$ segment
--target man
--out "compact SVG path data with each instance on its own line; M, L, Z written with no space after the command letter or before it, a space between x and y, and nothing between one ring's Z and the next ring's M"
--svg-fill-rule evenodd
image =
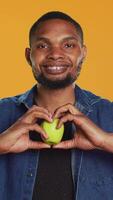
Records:
M24 94L9 98L1 99L0 104L0 182L0 199L3 200L51 200L101 200L111 200L113 195L113 134L113 103L107 100L101 98L87 91L81 89L74 83L79 75L83 62L86 56L86 47L84 44L82 27L69 16L61 12L49 12L44 15L34 23L30 30L29 38L30 44L30 48L26 48L25 54L28 62L32 68L33 74L38 84ZM64 122L65 130L63 139L59 144L51 146L43 142L40 136L47 138L47 135L40 125L43 120L50 122L55 118L59 118L58 127L60 127Z

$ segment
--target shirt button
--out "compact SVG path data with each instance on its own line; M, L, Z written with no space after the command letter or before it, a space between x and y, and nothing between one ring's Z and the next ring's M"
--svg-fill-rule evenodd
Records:
M32 177L33 175L34 174L29 171L27 174L28 177Z

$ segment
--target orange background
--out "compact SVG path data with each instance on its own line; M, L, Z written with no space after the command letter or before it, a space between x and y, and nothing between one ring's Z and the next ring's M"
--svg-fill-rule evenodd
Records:
M74 18L82 25L84 32L85 39L85 43L88 49L87 59L86 59L80 76L77 82L82 88L89 90L96 94L109 99L113 100L113 38L113 0L101 0L97 1L85 0L73 0L69 1L63 0L59 0L55 1L47 0L32 1L32 0L24 0L17 1L13 0L7 1L5 0L0 3L0 55L1 60L0 75L0 98L4 97L11 96L21 93L31 88L35 81L32 75L31 69L28 65L25 59L24 54L24 50L27 45L28 47L28 35L30 27L38 17L48 11L57 10L65 12L70 15Z

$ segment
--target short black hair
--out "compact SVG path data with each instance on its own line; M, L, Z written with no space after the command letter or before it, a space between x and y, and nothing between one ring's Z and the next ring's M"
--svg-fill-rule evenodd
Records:
M34 23L30 29L29 34L29 44L31 47L32 41L32 40L38 28L39 24L47 20L54 19L62 19L67 21L74 25L79 36L81 40L81 44L83 45L83 31L79 23L72 18L68 15L62 12L58 11L50 11L52 12L48 12L43 15Z

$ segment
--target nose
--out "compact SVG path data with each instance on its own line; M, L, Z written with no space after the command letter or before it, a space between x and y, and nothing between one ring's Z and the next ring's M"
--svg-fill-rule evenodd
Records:
M50 50L47 56L48 59L55 60L63 59L64 57L64 55L63 50L58 47L55 47L51 49Z

